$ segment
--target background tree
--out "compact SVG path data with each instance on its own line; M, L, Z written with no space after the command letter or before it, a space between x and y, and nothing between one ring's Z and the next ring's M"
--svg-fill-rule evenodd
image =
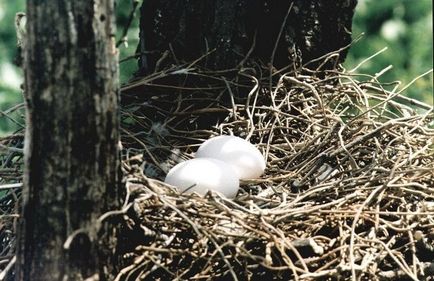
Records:
M190 61L204 55L210 53L204 60L206 67L214 69L223 69L235 67L249 56L260 60L266 64L270 63L279 68L295 63L294 58L301 58L304 63L328 53L339 49L349 44L351 40L351 26L356 0L323 1L287 0L270 1L266 0L256 0L252 1L240 0L217 0L188 1L152 0L144 2L141 10L140 35L140 44L139 49L142 54L140 62L141 72L152 72L158 61L165 63L169 62ZM337 57L337 61L344 61L346 50Z
M22 216L18 247L16 280L82 280L92 276L104 280L102 265L108 264L99 250L98 232L99 218L103 212L117 207L119 202L118 107L118 86L117 53L114 43L114 6L112 0L98 1L53 1L27 0L27 33L25 53L25 92L27 107L26 142L24 185L22 197Z

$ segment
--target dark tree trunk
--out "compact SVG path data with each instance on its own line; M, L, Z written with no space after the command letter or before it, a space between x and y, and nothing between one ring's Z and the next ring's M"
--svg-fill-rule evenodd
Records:
M105 280L101 273L104 259L99 253L97 234L98 218L106 211L119 206L120 190L119 179L118 122L118 77L117 54L114 44L114 0L98 1L78 0L27 0L27 33L24 64L26 81L25 88L27 103L27 121L24 186L22 198L22 218L19 234L16 279L21 281L36 280L50 281L63 280L82 280L92 276Z
M357 0L147 0L142 4L140 30L141 28L139 51L143 54L139 62L142 72L154 72L158 60L165 64L183 61L190 61L210 52L212 53L201 62L205 67L216 69L232 68L245 61L246 55L259 60L266 64L271 63L278 68L301 61L294 61L296 57L304 63L328 53L339 49L349 44L351 40L352 17ZM341 51L335 62L343 61L347 51ZM165 52L169 54L166 59L160 60ZM326 67L332 67L332 63Z

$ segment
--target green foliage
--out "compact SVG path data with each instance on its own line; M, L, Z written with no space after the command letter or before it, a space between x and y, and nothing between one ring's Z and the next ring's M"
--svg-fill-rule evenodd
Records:
M122 62L120 64L120 79L121 83L126 83L130 79L131 79L135 71L137 71L137 62L135 59L131 59L124 61L123 60L134 55L139 41L139 10L140 6L138 6L135 13L135 16L128 30L126 44L123 44L119 47L120 53L119 57ZM132 3L134 1L127 1L117 1L116 11L117 21L117 40L121 39L124 31L124 29L127 25L129 18L133 8Z
M22 74L20 69L13 64L14 59L17 51L16 44L16 38L14 26L14 21L15 13L24 10L24 0L9 1L7 0L0 0L0 83L0 136L7 134L19 128L17 124L9 118L6 118L3 113L7 109L21 102L22 98L20 89L20 85L22 82ZM17 116L9 116L15 119Z
M365 63L359 70L359 72L374 74L379 72L390 65L394 67L379 78L381 82L400 81L405 85L415 78L433 67L433 49L432 4L431 0L395 0L391 1L359 0L359 2L353 22L353 38L364 32L363 38L351 47L345 66L350 69L366 58L387 46L386 51ZM411 98L423 101L429 104L433 104L433 77L432 73L420 79L404 93Z

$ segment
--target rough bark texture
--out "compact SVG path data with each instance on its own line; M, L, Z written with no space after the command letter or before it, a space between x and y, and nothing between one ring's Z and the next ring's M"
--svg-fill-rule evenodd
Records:
M26 155L21 225L19 235L16 280L26 281L31 280L81 280L91 276L96 276L101 272L104 259L99 253L98 224L97 219L102 213L119 205L120 191L119 185L118 124L118 86L117 55L114 43L114 0L75 0L27 0L27 30L25 64L27 110ZM77 234L65 245L66 240L77 229ZM104 280L102 275L99 280Z
M168 63L192 60L212 51L212 54L202 61L206 67L219 69L235 67L250 53L250 57L260 60L265 63L272 63L278 68L294 63L295 53L304 63L325 54L339 49L350 43L352 17L357 0L148 0L143 2L141 10L141 29L139 51L143 54L139 62L142 72L152 72L165 51L169 51L170 55L163 62ZM345 57L346 51L342 51L337 61L342 61Z

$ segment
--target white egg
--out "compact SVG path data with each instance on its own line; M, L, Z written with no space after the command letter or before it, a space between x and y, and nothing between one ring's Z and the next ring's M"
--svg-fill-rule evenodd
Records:
M237 173L240 179L251 179L260 177L264 172L266 164L263 156L257 148L249 142L241 138L233 136L217 136L206 141L201 145L196 153L196 158L202 158L204 157L217 159L225 162L233 166Z
M203 195L209 190L215 191L219 192L228 198L234 198L238 192L239 186L239 179L234 169L229 165L217 159L205 158L198 158L179 163L169 171L164 181L169 184L178 187L183 192L196 192Z

